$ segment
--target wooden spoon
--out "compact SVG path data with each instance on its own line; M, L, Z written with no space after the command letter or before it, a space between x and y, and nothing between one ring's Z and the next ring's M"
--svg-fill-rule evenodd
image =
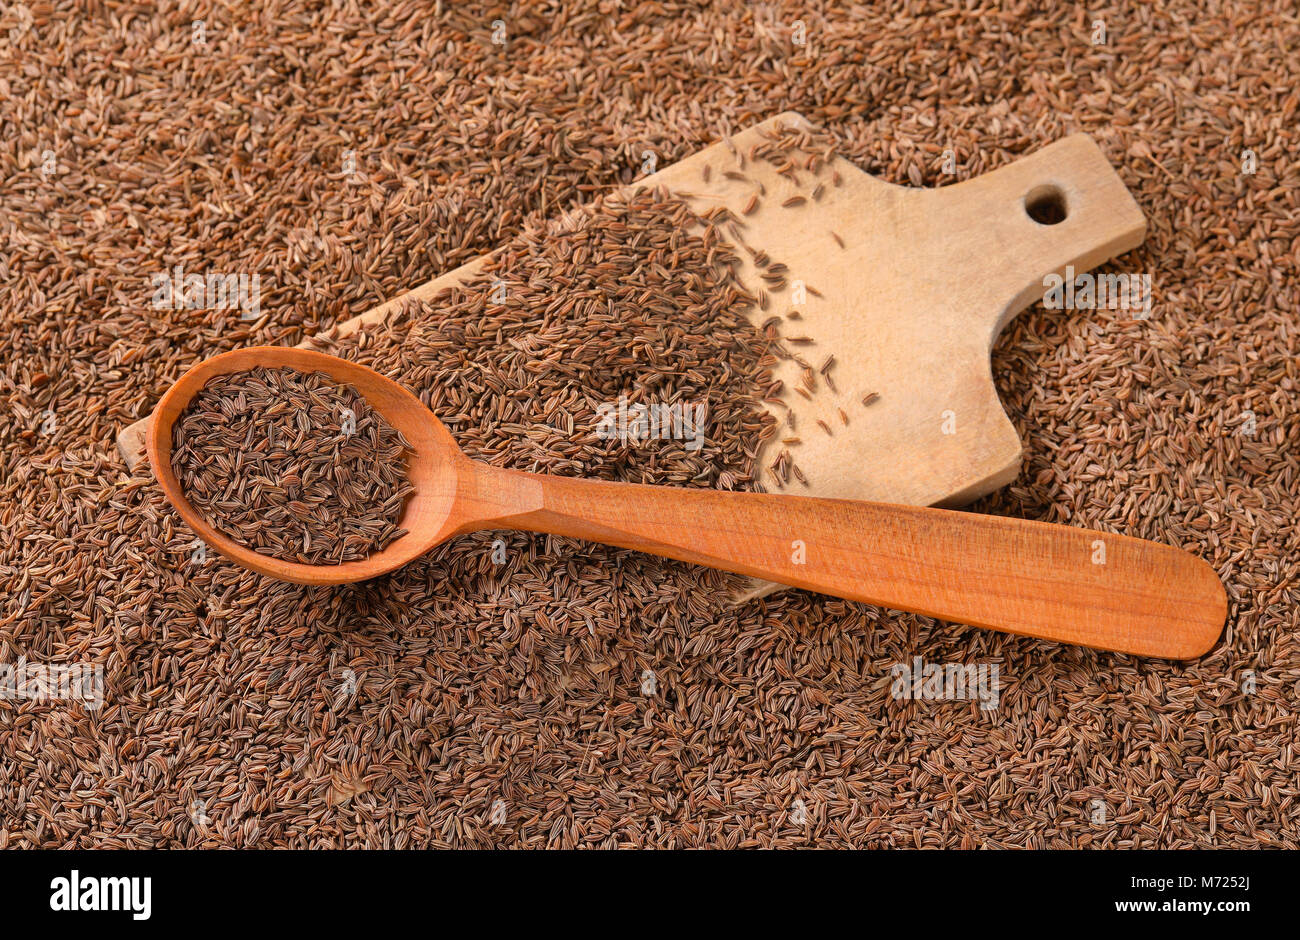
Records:
M1219 638L1226 616L1226 594L1212 567L1180 549L1125 536L1039 522L938 509L847 500L648 486L542 475L489 466L465 457L444 425L409 390L368 368L323 353L296 348L256 347L224 353L194 366L165 394L152 418L146 443L149 460L167 498L200 537L230 558L255 571L281 580L318 585L360 581L393 571L453 536L482 529L518 529L581 538L744 574L862 602L1033 637L1146 656L1188 660L1206 653ZM193 397L215 376L260 367L318 371L355 388L413 447L407 475L414 488L401 521L409 533L361 561L315 566L269 558L241 545L212 527L185 497L171 467L172 426Z

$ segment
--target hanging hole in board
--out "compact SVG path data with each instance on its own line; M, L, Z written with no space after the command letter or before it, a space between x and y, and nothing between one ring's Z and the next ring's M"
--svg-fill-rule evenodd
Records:
M1034 188L1025 196L1024 203L1026 213L1036 222L1043 225L1054 225L1066 220L1068 212L1064 193L1054 185L1041 185Z

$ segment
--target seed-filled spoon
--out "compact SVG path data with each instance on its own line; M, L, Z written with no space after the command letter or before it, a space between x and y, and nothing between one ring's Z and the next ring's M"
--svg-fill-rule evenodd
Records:
M1210 565L1181 549L1131 537L1033 521L930 508L846 500L652 486L543 475L489 466L464 455L443 423L406 388L366 367L319 352L294 348L256 347L221 354L192 367L163 397L148 428L147 454L165 495L201 539L243 566L276 579L319 585L361 581L393 571L453 536L484 529L517 529L585 539L721 569L844 598L1006 632L1132 654L1175 659L1197 658L1214 646L1226 618L1226 593ZM400 522L408 533L362 560L329 565L309 565L268 557L240 544L209 524L187 499L171 467L173 425L194 396L214 377L260 367L319 372L356 389L412 446L406 473L414 489Z

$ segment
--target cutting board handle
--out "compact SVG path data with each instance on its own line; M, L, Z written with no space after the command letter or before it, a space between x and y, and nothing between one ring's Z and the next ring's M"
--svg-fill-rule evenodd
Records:
M990 346L1006 323L1016 314L1044 296L1048 274L1065 275L1068 266L1080 274L1138 246L1144 239L1147 222L1137 203L1095 142L1086 134L1074 134L1006 166L965 182L932 191L951 243L944 249L967 268L963 273L991 293L978 308L994 310L989 337Z

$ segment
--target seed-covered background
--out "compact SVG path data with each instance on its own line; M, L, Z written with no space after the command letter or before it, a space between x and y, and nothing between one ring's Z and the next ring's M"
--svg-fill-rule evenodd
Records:
M1298 386L1297 145L1300 29L1292 3L1128 5L1059 13L913 2L866 7L582 3L334 8L333 4L83 5L7 4L0 25L0 663L97 662L106 670L105 705L0 700L0 846L1298 846L1297 755ZM458 540L389 578L330 590L268 582L216 558L195 563L192 534L165 505L146 468L129 473L113 442L196 359L244 344L297 342L485 252L507 246L508 304L451 296L387 331L339 347L419 384L471 453L504 465L680 484L744 488L756 424L747 376L763 350L738 307L699 301L702 244L688 239L663 263L671 206L607 206L562 243L537 239L537 223L639 177L646 150L663 166L747 124L790 108L821 124L845 156L887 181L932 187L971 177L1079 129L1095 137L1151 220L1147 243L1112 269L1153 274L1156 307L1146 323L1095 311L1025 312L994 352L995 381L1027 447L1020 479L976 508L1157 538L1202 554L1223 574L1232 601L1224 642L1194 665L1147 661L1010 637L794 592L727 609L722 575L578 542L508 534L505 564L493 564L490 533ZM709 444L593 442L590 408L621 394L709 403ZM999 666L999 706L892 699L889 667L911 659ZM259 275L262 312L154 309L151 275L174 270Z

